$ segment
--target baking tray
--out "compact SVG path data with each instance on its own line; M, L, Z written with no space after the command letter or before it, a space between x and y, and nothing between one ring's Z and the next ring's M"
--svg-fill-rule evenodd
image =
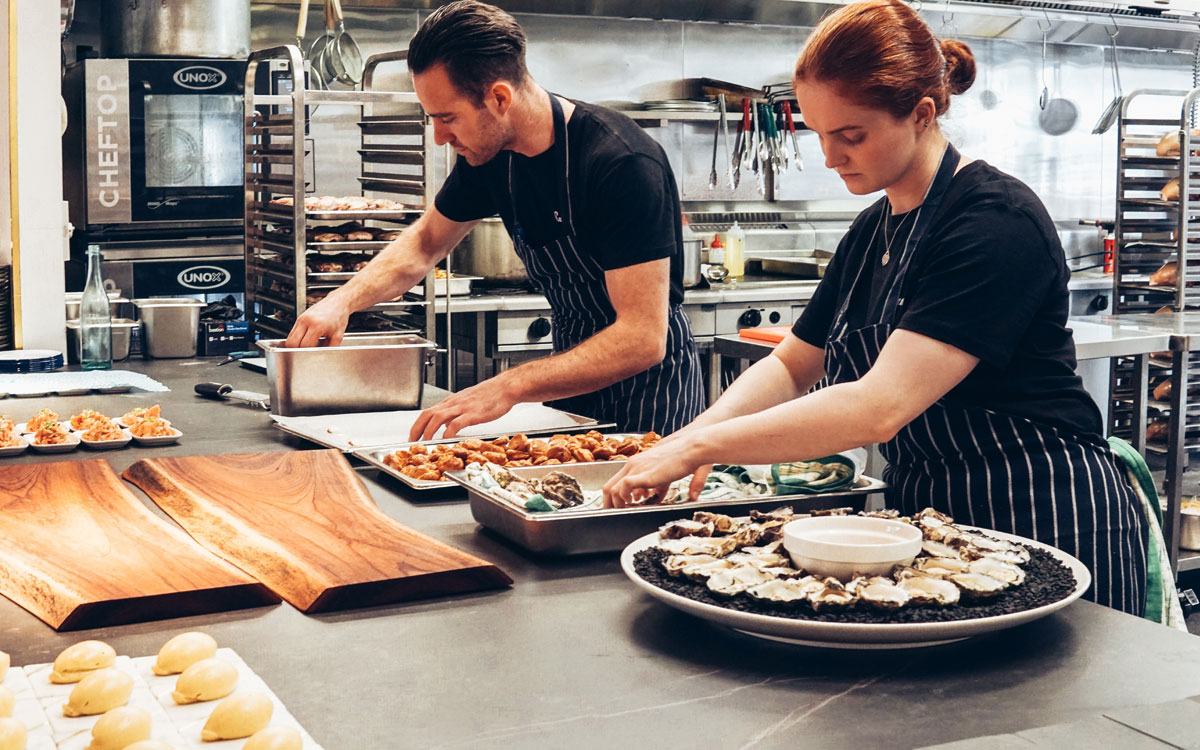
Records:
M422 411L410 410L355 413L300 417L283 417L271 415L277 428L324 446L352 453L362 450L396 449L407 444L409 431ZM465 428L457 439L478 438L486 439L523 432L529 436L612 428L613 424L602 424L592 418L563 411L537 403L522 403L515 406L500 419Z
M740 500L727 500L584 510L531 513L470 483L462 471L446 473L453 481L467 489L470 509L477 522L527 550L548 556L561 556L622 550L631 542L672 520L688 517L697 510L746 516L751 509L767 510L789 505L798 512L841 507L863 510L868 495L883 491L887 484L877 479L862 476L852 488L842 491L816 494L772 495L750 497ZM557 470L572 475L585 491L600 489L606 481L616 473L624 462L597 462L551 466L521 467L508 470L517 476L538 478L551 471Z
M352 455L398 480L414 490L439 490L463 486L461 482L450 480L418 480L403 474L398 470L384 463L383 459L395 451L408 448L414 445L432 446L457 443L467 439L476 438L487 441L503 435L516 434L510 432L487 435L468 435L447 439L411 442L385 446L378 446L353 451ZM531 437L541 437L557 434L574 434L590 430L612 428L612 423L593 427L583 425L573 428L549 430L529 430L520 432ZM640 437L641 433L604 433L604 437L626 438L632 436ZM619 465L620 461L594 462ZM578 464L556 464L552 466L573 466Z
M801 278L823 278L827 267L830 262L828 258L807 257L808 258L758 258L763 273L791 276Z

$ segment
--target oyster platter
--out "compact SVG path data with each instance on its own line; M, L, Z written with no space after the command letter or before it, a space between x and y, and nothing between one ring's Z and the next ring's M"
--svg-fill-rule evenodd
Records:
M809 514L798 514L788 507L766 512L751 510L748 517L737 518L701 510L686 519L672 521L629 545L622 555L622 567L634 583L661 601L682 610L754 635L808 645L848 648L895 648L932 645L1021 624L1053 612L1080 597L1092 583L1089 571L1078 560L1060 550L1013 535L955 524L949 517L929 508L908 519L890 510L859 513L917 525L921 532L920 551L910 565L896 565L888 575L849 575L846 580L816 575L796 567L784 546L783 525ZM830 512L845 515L849 508Z

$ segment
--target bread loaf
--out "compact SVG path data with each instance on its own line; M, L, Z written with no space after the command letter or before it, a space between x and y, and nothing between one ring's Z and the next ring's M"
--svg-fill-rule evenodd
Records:
M1177 264L1174 260L1166 263L1149 277L1149 284L1156 286L1174 286L1177 281Z
M1147 425L1146 432L1146 439L1158 442L1165 442L1168 436L1170 423L1165 419L1157 419L1152 421Z
M1158 156L1179 156L1181 151L1180 140L1180 131L1170 131L1161 138L1156 147L1156 152ZM1200 136L1200 130L1194 129L1190 132L1192 136Z

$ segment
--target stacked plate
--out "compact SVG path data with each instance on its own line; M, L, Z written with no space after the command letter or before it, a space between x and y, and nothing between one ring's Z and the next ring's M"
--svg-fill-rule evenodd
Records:
M13 340L12 333L12 310L11 287L11 266L0 266L0 350L11 349Z
M63 367L64 363L63 353L52 350L12 350L10 351L0 351L0 374L40 373L53 371Z

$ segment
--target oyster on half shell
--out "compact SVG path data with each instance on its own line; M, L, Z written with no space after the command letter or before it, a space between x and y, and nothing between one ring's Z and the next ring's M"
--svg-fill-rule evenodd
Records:
M919 574L906 577L899 581L898 586L909 593L911 603L921 605L949 606L957 603L960 599L960 591L958 586L948 580L930 575Z

